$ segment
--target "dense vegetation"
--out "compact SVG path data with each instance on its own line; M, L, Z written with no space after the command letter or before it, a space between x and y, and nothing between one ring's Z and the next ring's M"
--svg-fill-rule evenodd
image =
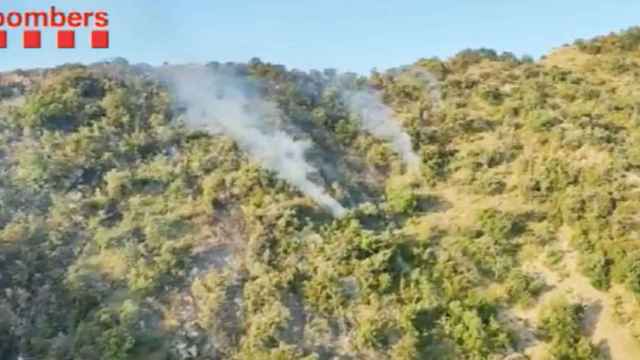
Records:
M561 269L569 252L577 254L577 269L602 291L621 285L628 294L640 295L640 101L640 30L634 29L558 49L539 62L489 50L467 50L448 60L423 59L410 66L364 77L332 71L300 72L254 59L246 64L208 64L260 82L262 95L278 105L291 132L314 141L309 157L320 170L317 180L352 211L336 220L291 186L253 162L228 138L188 129L179 122L182 111L148 66L132 66L121 60L89 66L69 65L49 70L0 74L0 359L148 359L495 359L522 353L521 334L508 320L516 310L533 307L547 289L544 279L526 263ZM358 120L337 97L336 84L379 89L411 137L422 161L420 174L409 174L388 144L358 129ZM532 328L549 359L592 359L604 355L582 330L585 307L577 298L560 298L544 303ZM630 312L619 325L640 337L640 315ZM425 82L419 72L432 73L439 83Z

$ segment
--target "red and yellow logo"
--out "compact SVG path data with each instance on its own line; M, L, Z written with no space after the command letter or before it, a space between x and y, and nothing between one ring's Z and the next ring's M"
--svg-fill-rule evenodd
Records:
M66 49L76 48L76 29L90 29L90 35L89 39L91 47L97 49L105 49L109 47L109 17L106 11L85 12L73 11L60 11L53 6L47 11L26 11L22 12L14 11L5 12L0 11L0 48L5 49L12 45L8 43L7 28L11 30L22 29L22 48L37 49L42 47L42 29L56 29L57 48Z

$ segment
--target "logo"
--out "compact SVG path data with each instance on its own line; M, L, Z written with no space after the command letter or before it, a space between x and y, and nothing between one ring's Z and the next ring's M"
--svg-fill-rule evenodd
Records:
M84 12L72 11L67 12L61 11L53 6L46 11L26 11L22 12L14 11L4 12L0 10L0 49L5 49L14 45L9 43L8 31L22 31L22 47L29 49L38 49L42 47L42 29L56 29L56 47L62 49L72 49L76 47L76 29L90 29L89 41L91 48L100 49L109 48L109 20L107 11Z

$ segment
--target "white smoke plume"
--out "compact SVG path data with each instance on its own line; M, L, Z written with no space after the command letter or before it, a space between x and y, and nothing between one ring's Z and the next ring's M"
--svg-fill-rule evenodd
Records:
M413 150L412 141L410 137L401 126L399 122L394 119L393 112L388 106L383 103L380 93L373 90L365 91L345 91L343 94L344 99L350 111L359 115L363 129L371 133L372 135L385 141L389 141L392 147L401 157L410 172L416 172L419 170L421 159Z
M321 206L331 211L333 215L339 217L345 214L346 210L319 185L309 180L309 176L318 171L305 159L305 154L312 144L308 141L295 140L278 126L281 119L281 114L276 105L252 94L251 85L238 77L225 73L219 73L201 66L194 66L171 67L161 70L162 77L169 82L179 101L187 107L185 124L191 128L206 130L211 133L222 133L236 141L239 147L263 167L274 172L279 178L288 182L303 192Z
M408 75L410 75L414 80L419 82L421 86L423 86L427 95L430 97L433 108L435 110L439 109L442 97L442 94L439 80L437 78L434 74L430 72L425 69L417 67L413 67L408 70Z

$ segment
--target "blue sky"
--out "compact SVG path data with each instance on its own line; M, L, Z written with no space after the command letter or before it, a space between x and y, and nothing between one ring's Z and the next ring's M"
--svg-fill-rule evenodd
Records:
M299 69L328 68L366 73L373 68L384 69L413 62L418 58L435 56L446 58L465 48L489 47L497 50L539 56L558 46L578 38L587 38L640 24L640 1L626 0L557 0L553 1L475 0L436 1L402 0L369 1L359 0L304 0L190 1L148 0L72 1L0 0L0 11L46 9L53 5L62 10L105 10L109 12L111 40L111 48L107 50L90 49L87 30L79 30L77 34L78 49L56 50L54 33L44 33L44 50L20 49L19 32L9 31L10 49L0 50L0 70L52 66L70 62L93 62L121 55L133 62L146 62L150 64L217 61L246 61L253 57Z

